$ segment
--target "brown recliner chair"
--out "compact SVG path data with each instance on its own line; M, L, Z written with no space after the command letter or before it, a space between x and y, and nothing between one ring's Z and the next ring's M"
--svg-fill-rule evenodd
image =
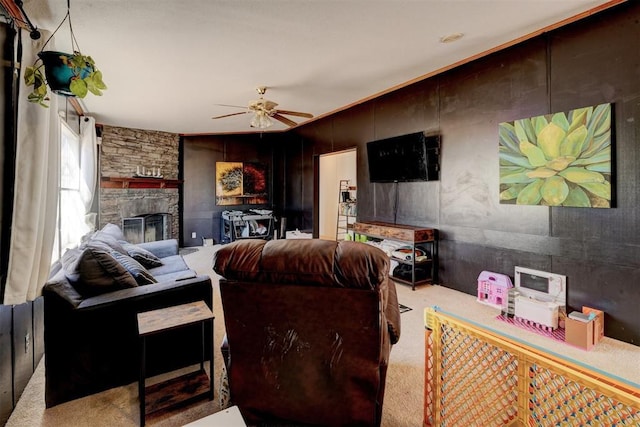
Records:
M239 407L248 424L265 422L283 425L362 426L380 426L387 368L391 346L398 341L400 334L400 318L395 285L389 278L389 259L380 249L362 243L304 240L242 240L227 245L218 250L214 259L214 270L222 276L220 287L228 345L228 371L231 402Z

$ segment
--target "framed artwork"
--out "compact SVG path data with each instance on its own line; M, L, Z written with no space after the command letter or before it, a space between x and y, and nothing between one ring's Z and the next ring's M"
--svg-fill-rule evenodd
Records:
M268 195L266 169L265 165L257 163L229 162L216 162L216 205L223 205L264 204L268 203Z
M611 128L612 104L601 104L558 113L516 120L499 124L500 204L509 204L575 207L610 208L612 199L612 137Z

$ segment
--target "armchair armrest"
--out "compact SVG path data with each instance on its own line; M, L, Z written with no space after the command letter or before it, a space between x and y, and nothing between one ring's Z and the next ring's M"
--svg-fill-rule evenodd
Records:
M176 239L169 239L163 240L150 242L146 242L137 244L137 246L147 250L152 253L159 258L164 258L170 256L177 255L179 252L179 248L178 243Z

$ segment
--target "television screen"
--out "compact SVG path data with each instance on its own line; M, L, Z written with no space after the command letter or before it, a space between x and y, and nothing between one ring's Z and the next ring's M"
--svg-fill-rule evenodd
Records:
M440 139L439 135L426 136L423 131L411 134L378 140L367 143L368 168L370 182L404 182L438 180L439 175L438 159L439 153Z

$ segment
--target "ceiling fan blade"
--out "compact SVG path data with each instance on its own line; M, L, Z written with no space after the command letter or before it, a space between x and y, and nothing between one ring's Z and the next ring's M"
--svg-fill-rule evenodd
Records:
M280 115L279 113L276 113L271 116L271 117L291 127L297 125L297 123L285 117Z
M292 115L293 116L309 118L313 118L313 115L309 113L300 112L294 111L290 111L277 109L277 112L280 114Z
M226 104L214 104L212 105L218 106L229 107L236 108L240 108L244 109L248 108L246 106L242 106Z
M218 119L233 116L245 114L249 113L247 112L249 111L245 111L243 112L233 113L217 116L211 118L214 119Z

